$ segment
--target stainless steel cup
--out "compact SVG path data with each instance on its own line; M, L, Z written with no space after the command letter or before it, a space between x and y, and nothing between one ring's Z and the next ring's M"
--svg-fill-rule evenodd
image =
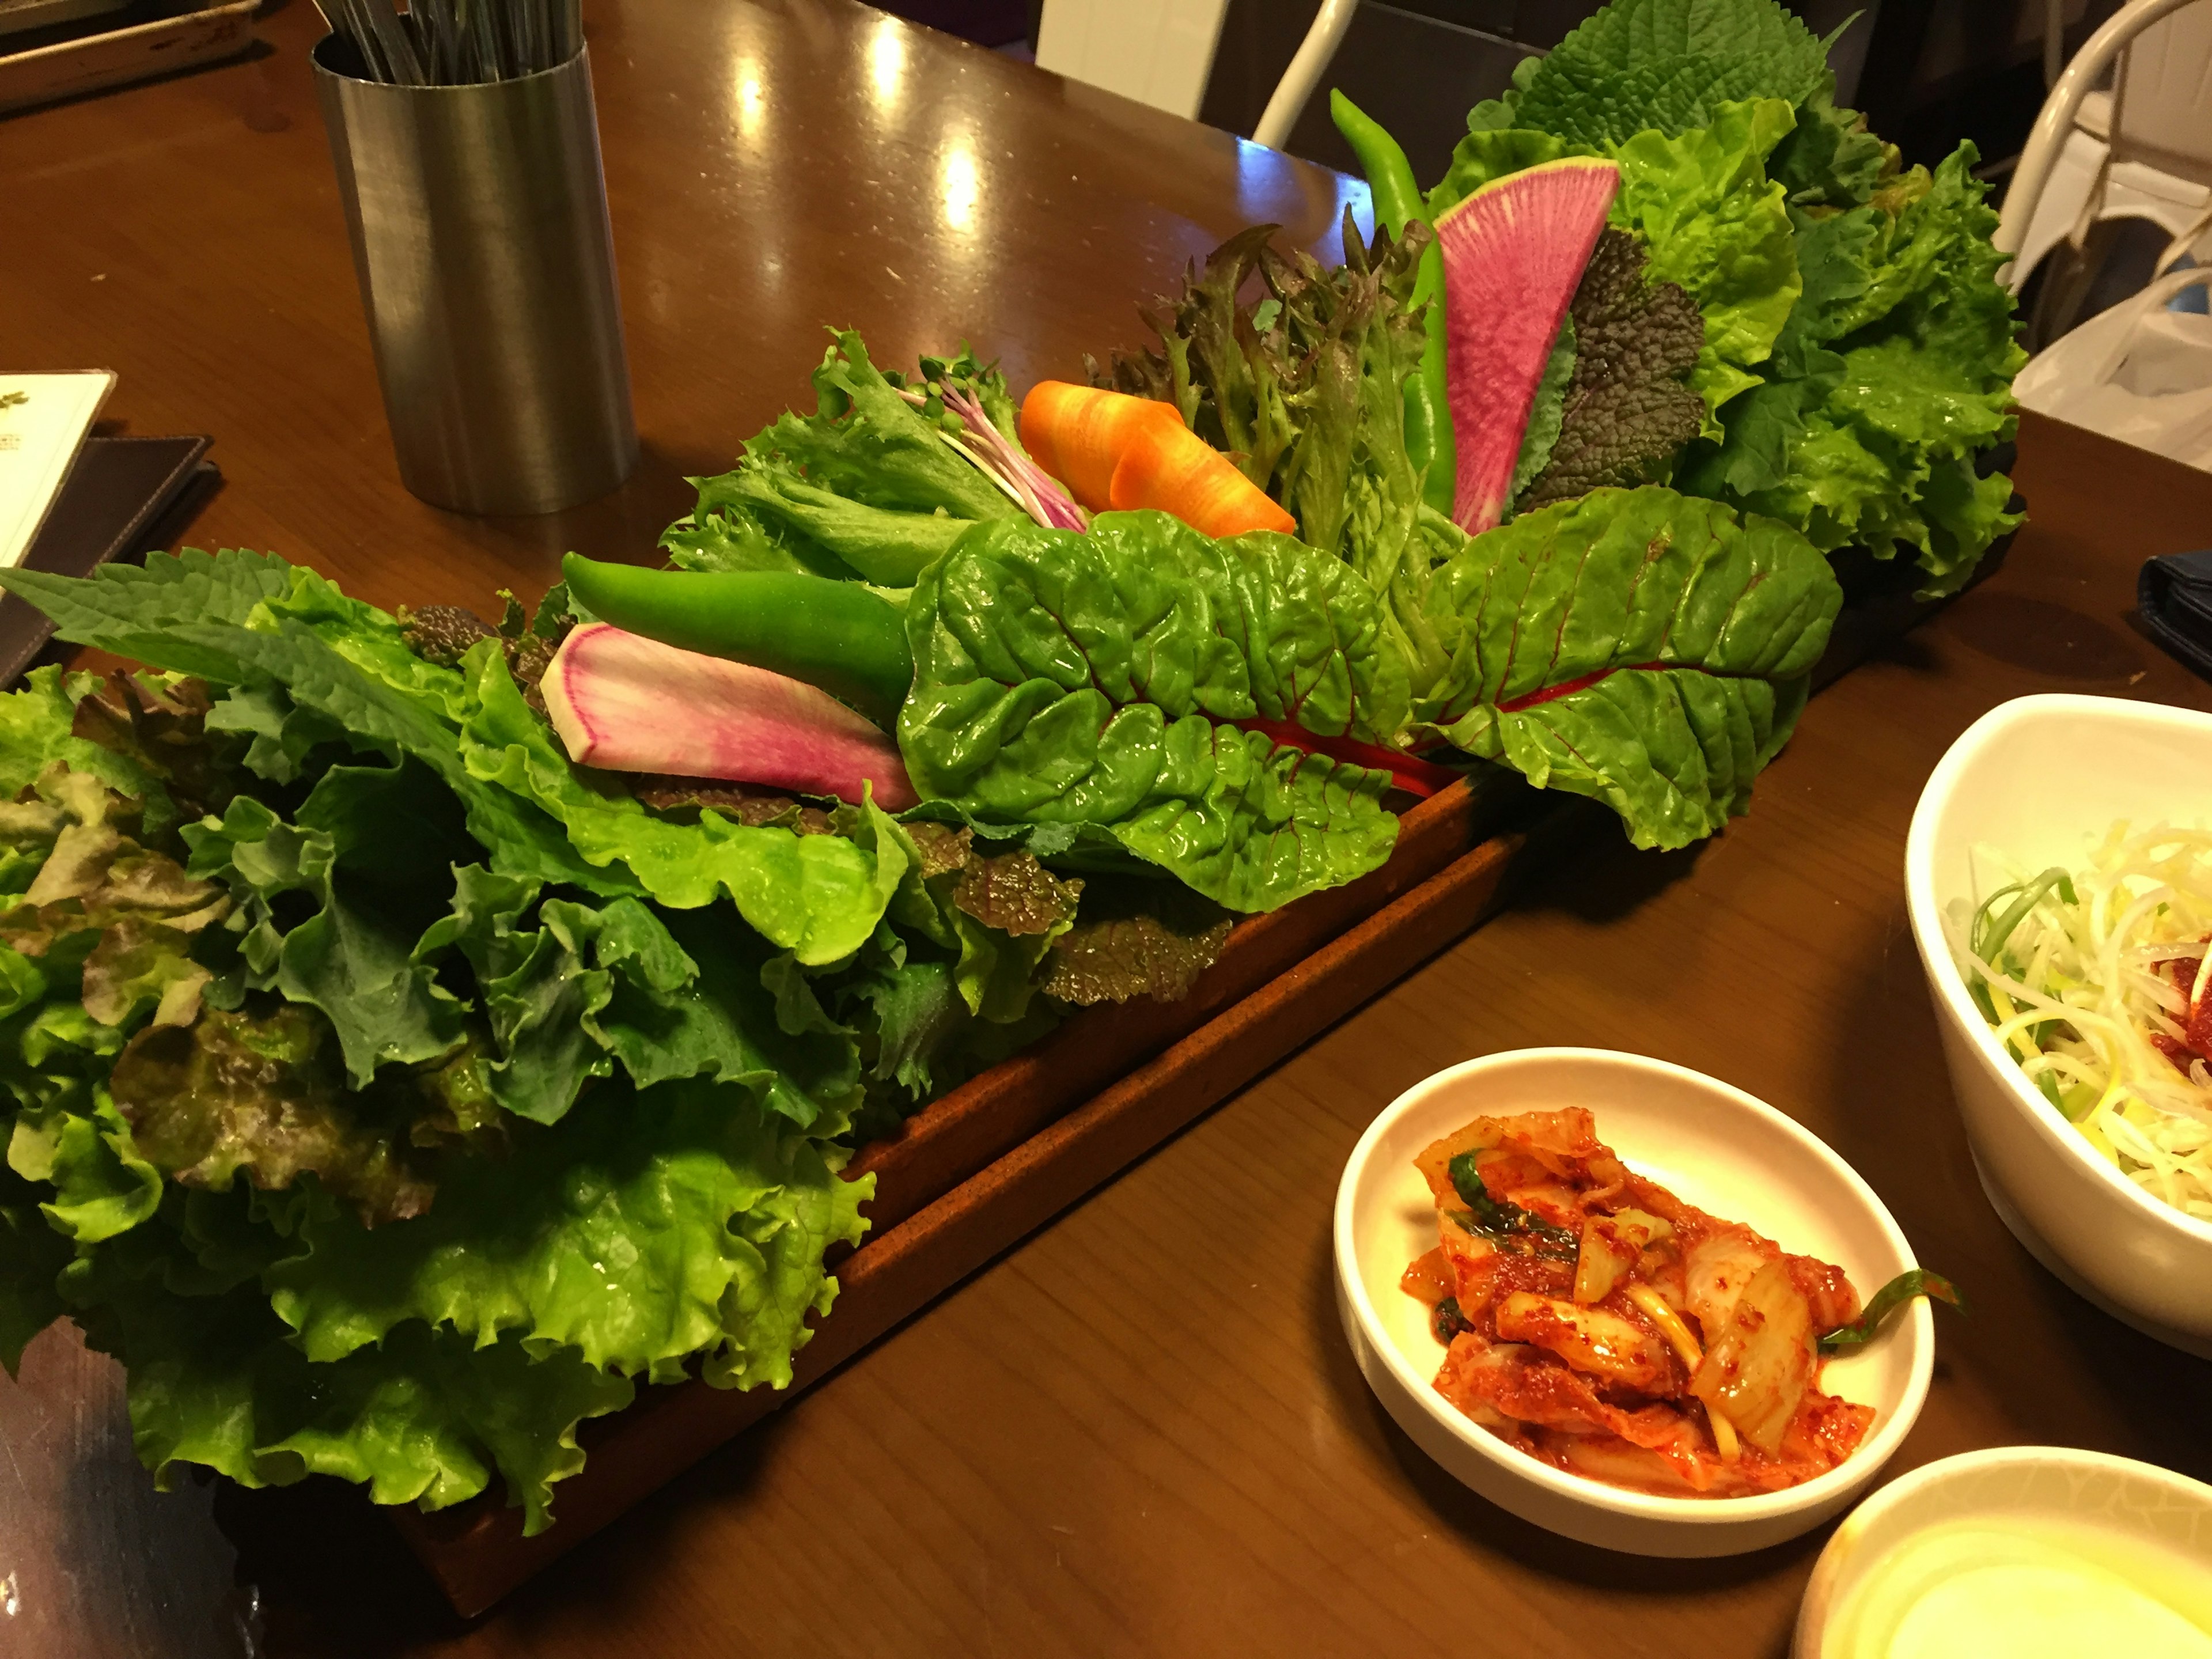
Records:
M342 72L347 49L332 35L314 49L315 71L400 474L409 490L434 505L478 514L548 513L601 495L623 482L638 458L587 50L556 69L511 80L457 87L380 84Z

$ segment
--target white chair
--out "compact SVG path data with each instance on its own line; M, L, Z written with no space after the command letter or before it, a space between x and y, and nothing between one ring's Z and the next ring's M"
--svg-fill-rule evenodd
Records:
M1995 244L2014 256L2008 279L2017 294L2044 257L2063 242L2081 253L2097 240L2096 228L2133 217L2157 223L2171 238L2155 268L2162 272L2212 231L2212 6L2192 0L2132 0L2100 27L2057 78L2013 173ZM2079 261L2067 295L2038 319L2061 332L2078 303L2094 261Z
M1044 0L1036 58L1041 67L1194 119L1203 100L1227 8L1227 0ZM1261 144L1280 149L1348 31L1358 0L1326 0L1271 98L1253 137Z

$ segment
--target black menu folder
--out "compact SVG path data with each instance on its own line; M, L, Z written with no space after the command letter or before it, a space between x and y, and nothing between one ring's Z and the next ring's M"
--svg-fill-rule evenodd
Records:
M204 458L212 441L205 436L164 437L94 437L85 441L36 539L25 554L21 568L82 577L109 560L137 558L176 530L221 480L217 468ZM29 667L53 633L52 624L29 603L11 593L0 596L0 690L10 686Z

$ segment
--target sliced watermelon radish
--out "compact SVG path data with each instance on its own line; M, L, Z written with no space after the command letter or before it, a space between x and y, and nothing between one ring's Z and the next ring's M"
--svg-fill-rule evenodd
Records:
M1619 184L1619 166L1610 160L1577 157L1544 163L1492 181L1445 211L1434 222L1445 271L1448 398L1456 448L1455 520L1471 535L1497 526L1509 507L1511 482L1536 392L1565 313L1601 231Z
M553 726L573 762L601 769L747 782L859 803L871 784L877 804L895 811L919 802L894 741L865 718L812 685L744 664L684 650L599 623L578 626L566 638L540 684Z

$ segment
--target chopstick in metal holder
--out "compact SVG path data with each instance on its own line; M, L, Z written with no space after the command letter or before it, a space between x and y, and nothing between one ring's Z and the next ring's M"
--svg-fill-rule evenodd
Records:
M468 85L540 73L569 61L582 47L581 0L412 0L404 14L393 0L313 0L328 27L351 40L370 80L410 85Z

